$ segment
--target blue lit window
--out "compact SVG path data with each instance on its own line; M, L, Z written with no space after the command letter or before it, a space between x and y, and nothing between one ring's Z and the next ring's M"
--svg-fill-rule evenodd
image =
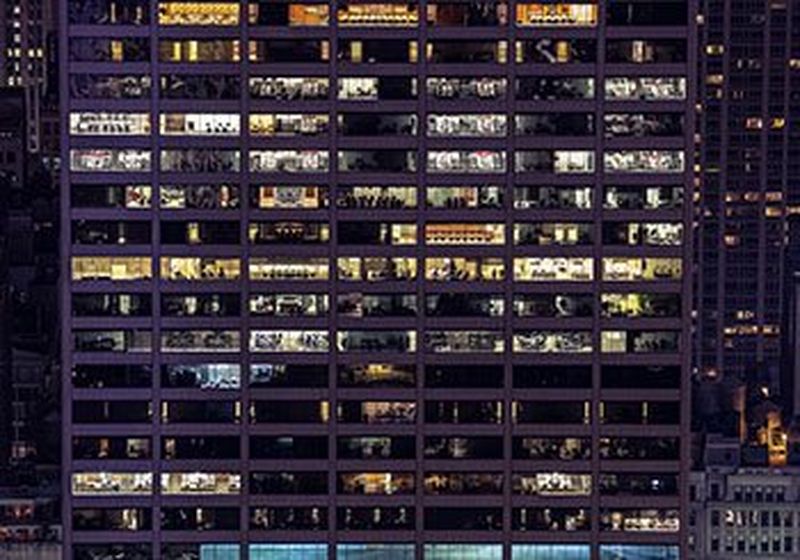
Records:
M502 545L486 544L431 544L424 547L424 560L502 560Z
M522 544L520 545L512 545L512 560L590 560L590 545L572 544Z
M202 560L240 560L240 546L237 544L200 544L199 559Z
M328 556L327 551L328 549L327 544L301 544L254 544L249 546L249 560L327 560Z
M412 544L341 544L337 546L337 560L415 560L415 546Z
M633 545L611 544L611 545L600 545L600 560L679 560L679 550L677 546L669 545Z

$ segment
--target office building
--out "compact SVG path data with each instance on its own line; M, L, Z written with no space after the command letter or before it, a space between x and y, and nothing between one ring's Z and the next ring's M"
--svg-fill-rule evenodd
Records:
M51 184L31 181L31 155L26 144L25 89L0 87L0 325L0 428L0 558L11 560L56 559L60 554L59 504L58 445L60 428L57 417L58 386L56 336L58 325L54 320L57 300L55 257L56 243L43 243L42 237L50 233L50 241L55 241L51 210L55 210L52 190L41 199L42 190ZM44 274L43 262L49 262L50 275Z
M567 3L489 2L335 2L62 0L63 177L62 186L65 549L68 559L185 560L678 560L684 547L688 492L691 210L693 159L696 6L683 0Z
M692 502L688 532L690 541L688 558L692 560L729 560L739 558L757 560L769 558L788 559L797 557L800 546L800 520L797 508L800 471L796 465L774 468L767 467L766 454L762 465L751 463L743 453L739 440L711 437L707 444L703 469L691 473Z
M785 268L788 217L800 211L800 135L791 124L800 118L800 24L800 6L795 1L739 2L704 0L701 4L699 87L698 225L696 247L698 270L696 289L697 328L695 364L702 379L713 382L723 375L764 385L776 396L781 388L782 341L781 332L786 323L784 299L788 291L784 281L791 276Z

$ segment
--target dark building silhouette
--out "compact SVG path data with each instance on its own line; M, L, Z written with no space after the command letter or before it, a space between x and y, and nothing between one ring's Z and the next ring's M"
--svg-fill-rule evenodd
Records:
M0 552L0 558L7 560L52 560L60 557L60 492L59 353L57 281L58 261L58 189L52 173L57 170L60 145L59 128L45 125L44 121L57 122L57 72L54 63L56 31L53 2L34 0L9 0L0 5L0 384Z
M705 0L701 2L699 90L699 168L697 196L697 231L696 254L698 269L695 295L697 314L695 365L704 382L728 376L743 380L751 370L765 376L770 390L777 395L781 389L780 374L786 288L787 219L800 210L800 137L794 124L800 116L800 53L797 46L800 42L799 7L796 1L732 2Z

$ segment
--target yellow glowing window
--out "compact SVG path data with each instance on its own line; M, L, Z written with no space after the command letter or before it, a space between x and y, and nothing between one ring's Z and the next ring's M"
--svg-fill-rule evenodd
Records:
M344 26L370 26L393 27L410 27L417 26L419 22L419 15L418 6L411 4L387 3L369 3L363 4L359 3L339 7L337 16L339 25Z
M199 223L195 222L191 222L187 224L187 240L188 244L197 244L201 243L200 227Z
M232 495L239 494L241 490L241 475L232 473L177 472L162 473L160 483L162 494L169 495Z
M627 349L627 331L602 331L601 336L601 352L606 353L624 353Z
M116 281L149 279L152 275L152 265L150 257L72 257L72 279L77 281L86 280L112 280Z
M414 63L418 61L419 54L419 50L417 41L410 41L408 49L409 51L409 62Z
M158 21L160 25L185 25L208 26L231 26L239 24L239 2L161 2L159 6Z
M597 5L591 4L563 3L536 3L532 4L517 4L516 21L517 26L552 27L587 27L597 25Z
M239 41L235 40L189 40L185 41L165 41L160 44L160 60L170 62L234 62L240 59Z
M550 281L591 281L593 277L593 258L539 257L521 257L514 259L514 280L519 281L531 281L535 282Z
M323 133L327 128L329 118L327 114L301 114L251 114L249 118L249 126L250 134L267 136L278 135L294 135Z
M505 240L505 226L501 224L444 224L427 224L425 228L425 237L427 245L490 245L503 244Z
M73 473L72 478L72 495L77 496L129 495L144 495L151 494L153 489L152 480L152 473L146 472L111 472L101 471L95 472Z
M249 279L260 281L285 281L296 280L300 281L327 280L329 276L329 270L328 259L322 258L297 259L288 257L273 257L271 258L251 258L248 267Z
M329 6L325 4L306 5L302 4L291 4L289 7L289 26L327 26L329 23Z
M497 62L501 64L507 63L508 57L508 43L505 41L499 41L497 49Z
M162 257L160 263L161 279L178 281L182 280L197 281L232 280L237 279L240 274L240 260L235 258L224 259L191 257Z
M660 258L656 257L644 258L608 257L602 259L603 281L629 281L646 280L650 281L663 280L673 280L681 278L682 272L682 261L677 258Z
M363 56L363 45L361 41L353 41L350 46L351 50L351 55L350 57L352 62L357 63L362 62Z
M709 55L720 55L724 54L724 45L718 44L712 45L706 45L706 53Z
M122 62L124 58L123 46L123 42L118 40L111 40L111 57L112 61L117 62Z

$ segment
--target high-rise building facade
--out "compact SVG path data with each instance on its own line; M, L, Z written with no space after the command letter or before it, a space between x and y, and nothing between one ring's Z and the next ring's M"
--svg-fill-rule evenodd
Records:
M697 248L698 274L695 293L697 311L696 366L701 376L712 381L723 376L763 384L775 394L780 390L781 346L781 332L785 326L785 258L789 215L800 213L800 135L791 124L800 118L800 6L795 0L745 1L704 0L700 5L702 17L699 36L700 57L699 76L699 181Z
M62 0L63 188L64 530L67 559L249 560L676 560L682 557L688 482L688 392L691 241L696 7L684 0L560 3L431 1L406 3L135 0Z

